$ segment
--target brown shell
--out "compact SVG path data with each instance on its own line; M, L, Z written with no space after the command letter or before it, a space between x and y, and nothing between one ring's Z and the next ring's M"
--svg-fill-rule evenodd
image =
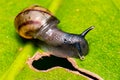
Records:
M50 11L44 8L37 5L32 5L34 6L31 6L23 10L16 16L15 20L14 24L15 22L15 25L16 29L20 36L25 37L23 38L30 39L34 37L34 36L39 30L43 25L45 25L48 20L51 16L53 16L50 12Z

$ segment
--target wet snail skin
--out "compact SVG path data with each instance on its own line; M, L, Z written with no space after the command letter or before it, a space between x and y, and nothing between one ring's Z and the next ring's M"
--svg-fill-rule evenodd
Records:
M85 55L88 53L89 48L86 38L85 40L85 35L91 30L94 28L93 26L88 28L89 29L87 29L80 34L79 35L77 34L73 34L65 32L57 28L57 23L58 25L59 21L54 15L52 15L50 11L42 7L37 5L32 5L34 6L31 6L27 8L26 8L19 13L16 17L14 23L15 23L15 27L18 34L22 37L28 39L38 39L42 41L43 41L49 45L53 46L70 47L75 48L77 51L77 53L80 59L83 60Z

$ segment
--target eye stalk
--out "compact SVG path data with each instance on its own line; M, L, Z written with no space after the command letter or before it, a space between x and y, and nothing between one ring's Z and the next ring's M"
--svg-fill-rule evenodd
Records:
M94 26L92 26L90 27L81 33L83 34L79 35L82 37L85 37L87 33L93 29L94 29Z

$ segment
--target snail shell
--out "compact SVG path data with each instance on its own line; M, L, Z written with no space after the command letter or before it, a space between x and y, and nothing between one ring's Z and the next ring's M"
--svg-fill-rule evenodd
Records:
M42 7L35 5L33 6L31 6L25 9L18 14L15 19L15 23L14 21L16 29L20 36L21 36L27 39L31 39L35 37L33 36L37 34L35 33L38 33L39 30L44 30L46 26L47 27L52 25L56 25L60 22L59 21L56 17L52 15L50 11Z

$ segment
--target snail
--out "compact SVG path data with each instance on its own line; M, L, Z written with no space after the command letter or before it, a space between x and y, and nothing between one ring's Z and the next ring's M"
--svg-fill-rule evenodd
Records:
M14 20L16 30L19 35L24 38L29 39L38 39L42 41L43 41L49 45L54 46L58 46L71 47L76 49L77 51L78 57L82 60L83 60L85 55L87 54L89 49L87 40L85 39L85 35L91 30L95 27L92 26L90 27L84 31L80 34L73 34L65 32L57 28L57 25L60 21L48 10L42 7L37 5L32 5L34 6L31 6L23 10L15 17L15 22Z

